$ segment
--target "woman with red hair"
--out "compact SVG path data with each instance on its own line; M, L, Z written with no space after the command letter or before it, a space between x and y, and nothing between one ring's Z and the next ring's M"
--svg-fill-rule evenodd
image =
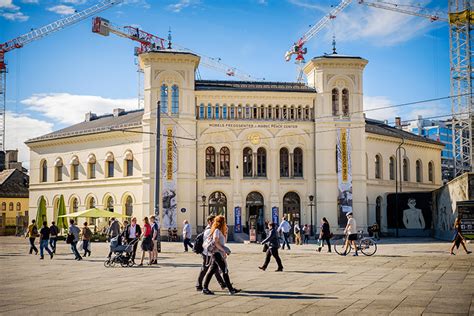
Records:
M215 217L214 221L212 225L209 237L203 242L203 247L207 249L210 256L212 252L211 265L204 279L202 294L210 295L215 294L208 289L209 284L212 277L217 271L219 268L222 272L224 281L229 292L232 295L241 291L240 289L235 289L230 281L228 267L227 268L226 258L231 252L229 248L224 245L227 237L227 231L228 233L226 222L224 216L219 215Z

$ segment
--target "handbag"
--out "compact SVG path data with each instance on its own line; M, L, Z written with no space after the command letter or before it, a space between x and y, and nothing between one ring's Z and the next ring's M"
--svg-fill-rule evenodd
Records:
M266 242L263 246L262 252L267 252L269 248L268 242L267 244Z
M66 239L66 243L68 244L72 244L74 240L74 235L72 234L68 234Z

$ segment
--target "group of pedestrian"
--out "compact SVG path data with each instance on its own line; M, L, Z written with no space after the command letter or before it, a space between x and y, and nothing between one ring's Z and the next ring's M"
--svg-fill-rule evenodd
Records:
M46 250L52 259L56 250L57 239L59 232L59 230L54 221L52 222L51 226L48 227L46 220L42 223L42 227L39 231L34 218L31 223L28 227L25 237L26 239L28 236L30 245L29 254L32 254L34 250L36 256L38 254L38 250L35 245L36 238L40 238L39 242L40 250L40 259L44 259L44 250ZM51 249L48 247L51 246Z

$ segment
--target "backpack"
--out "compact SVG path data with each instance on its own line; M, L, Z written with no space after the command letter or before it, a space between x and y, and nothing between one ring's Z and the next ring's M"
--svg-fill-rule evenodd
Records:
M204 232L203 232L199 234L198 234L195 239L194 242L193 252L197 254L202 254L204 250L203 244L204 242Z
M38 229L36 225L34 225L32 229L32 236L29 237L36 237L40 234L38 234Z
M90 239L92 236L92 231L88 228L86 228L84 232L84 236L85 238Z

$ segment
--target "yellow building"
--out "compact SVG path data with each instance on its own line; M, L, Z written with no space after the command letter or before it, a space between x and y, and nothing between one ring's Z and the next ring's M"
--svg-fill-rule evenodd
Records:
M1 218L0 227L11 226L24 226L23 221L27 221L28 219L29 208L28 175L17 169L8 169L0 172L0 210Z
M34 217L40 196L46 197L49 219L55 211L59 197L63 193L70 212L96 206L142 218L153 213L154 204L157 110L161 111L161 223L163 228L180 227L184 219L188 219L196 233L204 224L208 213L224 214L232 231L248 233L251 226L262 231L264 221L280 220L285 214L293 221L318 227L320 217L326 217L335 229L342 226L347 212L352 210L360 228L364 229L376 221L386 230L386 193L395 191L395 150L404 141L403 180L405 192L433 190L441 186L441 143L420 137L366 118L363 112L363 72L368 60L358 57L333 54L314 58L304 68L308 83L222 81L194 80L200 57L190 53L170 51L159 51L140 55L140 63L145 75L145 108L128 112L116 108L113 114L100 116L88 113L84 122L29 140L31 167L30 214Z

